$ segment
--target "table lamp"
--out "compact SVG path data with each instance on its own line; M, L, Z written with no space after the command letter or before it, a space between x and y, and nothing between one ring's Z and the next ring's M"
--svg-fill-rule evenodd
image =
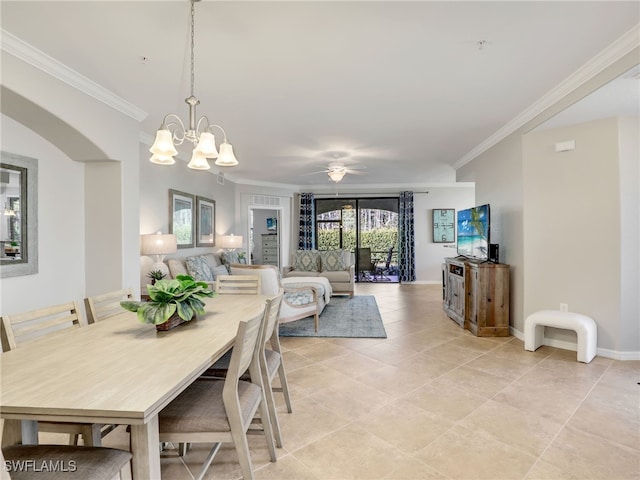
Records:
M220 237L220 248L227 249L231 251L235 251L236 249L242 247L243 239L242 235L235 235L231 234L229 235L224 235Z
M156 262L151 266L151 271L159 270L165 274L165 276L169 274L168 268L163 262L165 255L177 252L177 240L175 234L164 234L159 233L153 234L141 235L141 254L146 255L153 256Z

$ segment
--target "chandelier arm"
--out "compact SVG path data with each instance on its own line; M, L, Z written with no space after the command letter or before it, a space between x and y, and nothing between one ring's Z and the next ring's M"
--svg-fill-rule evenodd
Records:
M223 134L225 144L227 142L227 138L225 130L220 126L216 124L208 124L209 128L217 127L217 128L221 130Z
M181 145L184 141L186 137L186 130L184 124L180 118L180 117L172 113L168 113L164 118L160 129L166 129L171 131L174 142L178 145ZM176 121L168 121L171 119ZM173 129L170 127L174 127Z

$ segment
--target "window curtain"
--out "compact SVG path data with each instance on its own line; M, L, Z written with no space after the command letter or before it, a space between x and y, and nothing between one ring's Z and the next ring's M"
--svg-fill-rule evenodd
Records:
M315 243L315 205L313 193L300 193L300 211L299 238L298 249L303 250L309 250L314 249Z
M399 278L400 282L416 281L415 268L415 255L414 224L414 209L413 192L410 191L400 192L399 207L399 251L400 255L399 262Z

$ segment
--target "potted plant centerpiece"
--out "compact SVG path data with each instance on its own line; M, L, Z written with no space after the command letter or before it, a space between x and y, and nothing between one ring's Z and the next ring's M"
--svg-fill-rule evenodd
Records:
M195 280L189 275L179 275L174 279L163 279L156 281L154 285L146 285L150 301L123 301L119 304L125 309L136 313L140 322L154 324L158 330L168 330L184 322L192 320L196 314L205 314L203 298L216 296L214 292L209 289L207 283Z

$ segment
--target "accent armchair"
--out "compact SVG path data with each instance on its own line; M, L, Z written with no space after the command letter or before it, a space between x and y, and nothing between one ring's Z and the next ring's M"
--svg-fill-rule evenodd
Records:
M281 288L284 290L284 294L279 316L279 322L284 323L312 316L314 316L316 331L318 327L319 315L324 308L325 304L324 292L320 295L317 287L310 285L299 286L293 287L282 284L278 269L272 265L254 265L232 264L230 266L231 275L256 275L261 277L261 294L269 296L276 296Z

